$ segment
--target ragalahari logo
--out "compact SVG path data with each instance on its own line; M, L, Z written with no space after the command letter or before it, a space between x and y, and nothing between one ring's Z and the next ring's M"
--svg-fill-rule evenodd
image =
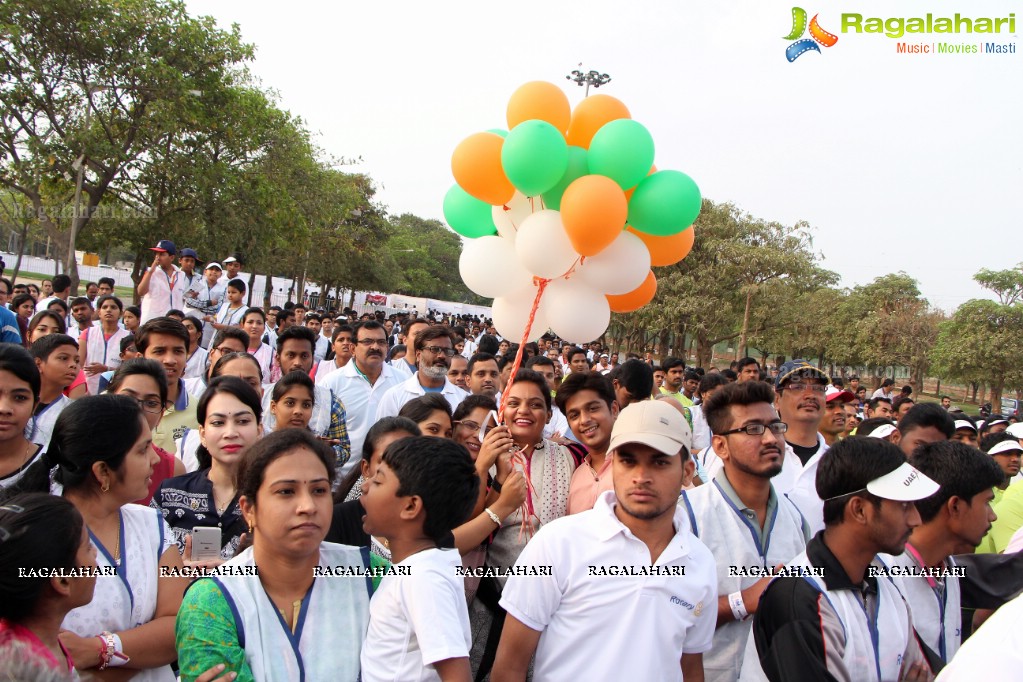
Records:
M801 55L811 50L820 53L819 45L826 47L833 47L838 41L838 37L820 27L818 20L818 15L814 15L807 28L807 13L804 9L797 7L792 7L792 31L783 39L796 41L787 47L785 52L788 62L793 62ZM811 38L801 38L808 27Z

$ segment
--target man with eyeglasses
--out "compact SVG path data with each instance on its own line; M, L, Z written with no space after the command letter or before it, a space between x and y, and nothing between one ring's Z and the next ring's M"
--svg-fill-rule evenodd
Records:
M453 411L468 393L447 380L447 373L450 367L451 359L455 354L452 334L446 326L436 325L424 328L419 327L415 336L414 353L417 369L416 373L402 383L388 390L380 400L376 414L376 419L389 416L396 416L404 404L429 392L441 394L449 403Z
M361 461L363 445L366 434L375 421L378 403L384 394L402 383L403 379L399 372L385 361L388 347L385 327L376 321L369 320L355 324L354 330L346 325L339 326L337 332L349 334L354 340L354 358L343 366L334 370L317 380L317 384L328 389L344 403L346 410L346 418L352 453L351 459L344 466L342 472L346 474Z
M772 578L770 570L790 561L803 551L810 537L809 530L795 505L774 489L770 481L782 471L787 426L779 417L774 405L775 392L763 381L748 381L728 384L715 391L703 404L703 412L713 433L713 448L723 465L709 482L693 490L683 492L679 505L691 505L697 527L693 530L715 556L717 569L717 625L711 650L704 654L703 663L707 679L731 682L738 680L744 663L743 655L751 627L750 617L757 611L760 596Z
M208 384L211 371L221 357L229 353L237 352L242 353L246 352L249 341L248 333L238 327L229 327L218 331L213 336L208 353L206 366L202 376L184 379L184 387L186 391L197 399L201 397Z

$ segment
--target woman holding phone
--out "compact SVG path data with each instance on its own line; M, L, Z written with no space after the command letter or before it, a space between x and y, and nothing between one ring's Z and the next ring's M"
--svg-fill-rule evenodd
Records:
M150 506L160 510L170 527L186 565L215 566L233 557L246 528L238 502L238 469L243 458L259 437L262 412L259 397L249 385L237 377L227 376L213 379L196 406L201 443L197 454L201 462L209 459L209 465L191 473L165 480L154 496Z

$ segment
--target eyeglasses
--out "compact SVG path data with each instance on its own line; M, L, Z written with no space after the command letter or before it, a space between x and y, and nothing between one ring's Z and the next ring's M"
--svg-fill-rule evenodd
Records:
M453 357L456 353L455 349L451 348L447 348L438 346L427 346L420 349L437 355L438 354L442 354L449 358Z
M466 429L470 433L475 433L479 431L482 425L470 420L462 420L460 421L456 421L455 424L460 427Z
M760 436L764 434L766 430L770 430L772 434L779 435L786 433L788 429L788 424L784 422L778 421L767 425L758 423L749 424L743 427L738 428L715 434L722 436L740 433L744 433L753 436Z
M793 382L782 386L782 390L790 390L796 392L802 392L808 389L813 392L822 394L826 392L826 386L822 384L813 384Z
M234 348L223 346L214 347L209 350L212 351L216 351L222 354L225 354L237 352L245 352L243 351L238 351Z
M141 399L135 399L143 410L143 411L154 414L161 414L164 410L164 406L163 402L155 398Z
M387 339L361 339L353 343L356 343L365 348L376 346L383 347L387 346ZM346 340L338 339L339 342L346 343ZM349 340L348 343L352 343Z

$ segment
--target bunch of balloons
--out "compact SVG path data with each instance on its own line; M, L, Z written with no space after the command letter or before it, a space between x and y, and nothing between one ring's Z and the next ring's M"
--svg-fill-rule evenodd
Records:
M451 228L468 239L459 260L460 275L469 289L493 300L493 321L500 335L512 339L536 339L549 328L562 338L584 343L597 338L607 329L611 312L632 312L652 301L657 285L651 266L671 265L686 257L694 244L692 225L701 208L701 194L695 182L682 172L655 168L653 138L644 126L633 120L623 102L601 93L585 98L573 111L564 92L554 84L538 81L524 84L513 93L507 108L508 130L491 130L470 135L455 148L451 166L456 183L444 198L444 215Z

